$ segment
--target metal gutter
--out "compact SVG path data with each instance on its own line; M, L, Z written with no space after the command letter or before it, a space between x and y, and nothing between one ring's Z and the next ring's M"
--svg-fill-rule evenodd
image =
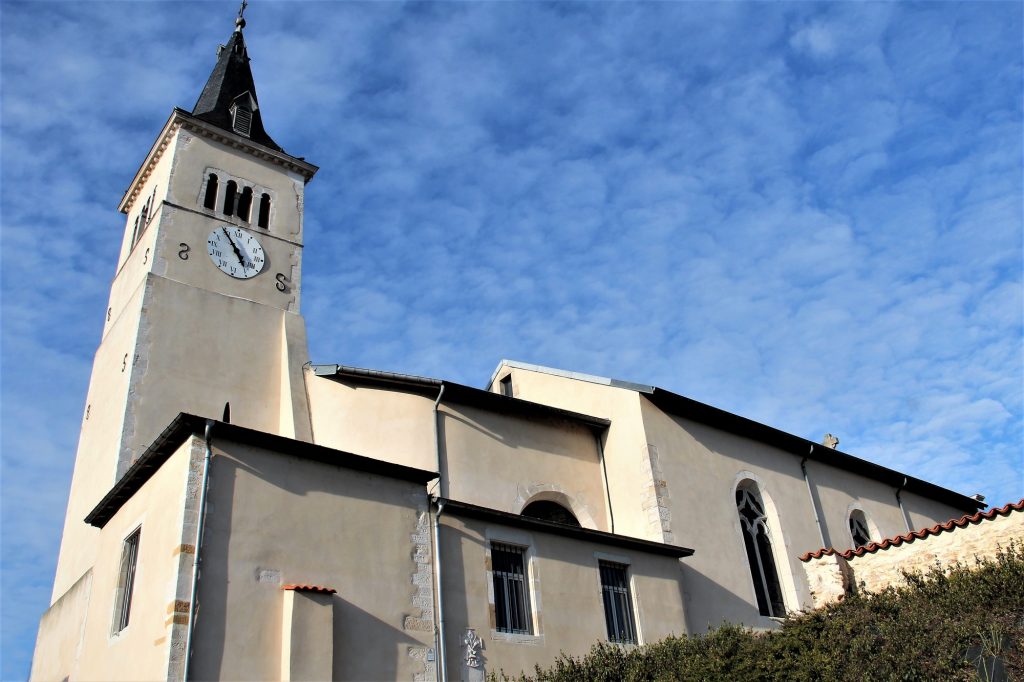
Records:
M446 505L449 515L464 518L471 518L566 537L573 539L665 556L680 558L691 556L695 551L690 548L621 535L533 518L449 499L440 498Z

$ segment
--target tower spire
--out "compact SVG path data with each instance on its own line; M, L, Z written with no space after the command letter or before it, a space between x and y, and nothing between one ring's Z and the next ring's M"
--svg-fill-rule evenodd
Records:
M242 30L245 26L244 12L248 4L247 0L242 0L235 24L235 28L227 43L219 49L217 62L192 112L196 117L278 151L283 151L266 132L264 128Z

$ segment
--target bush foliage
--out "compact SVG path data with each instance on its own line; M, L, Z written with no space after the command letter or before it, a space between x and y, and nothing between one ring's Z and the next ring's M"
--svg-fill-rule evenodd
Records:
M510 679L503 671L490 679L504 681L596 682L687 680L957 680L1024 679L1024 546L1014 545L989 560L975 560L974 565L937 566L924 574L905 573L905 584L876 593L856 595L824 608L786 619L778 630L759 632L728 624L702 635L671 637L656 643L630 648L601 643L581 658L562 654L553 666Z

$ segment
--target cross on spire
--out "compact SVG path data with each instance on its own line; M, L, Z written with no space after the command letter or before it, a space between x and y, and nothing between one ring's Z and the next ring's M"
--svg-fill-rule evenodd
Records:
M246 23L244 19L244 12L248 4L246 0L242 0L238 15L235 21L236 26L235 31L239 32L245 27Z

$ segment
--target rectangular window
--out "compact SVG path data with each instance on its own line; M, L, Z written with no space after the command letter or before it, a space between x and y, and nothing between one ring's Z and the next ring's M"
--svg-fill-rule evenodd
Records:
M636 630L627 575L627 566L611 562L599 561L599 567L607 630L609 641L617 643L636 644Z
M500 543L492 543L491 554L497 631L518 634L533 634L524 551L524 548Z
M513 394L512 378L510 374L500 380L500 394L509 397L514 397Z
M115 608L112 629L113 634L117 634L126 628L129 621L141 531L141 526L125 539L123 545L117 589L115 597Z

